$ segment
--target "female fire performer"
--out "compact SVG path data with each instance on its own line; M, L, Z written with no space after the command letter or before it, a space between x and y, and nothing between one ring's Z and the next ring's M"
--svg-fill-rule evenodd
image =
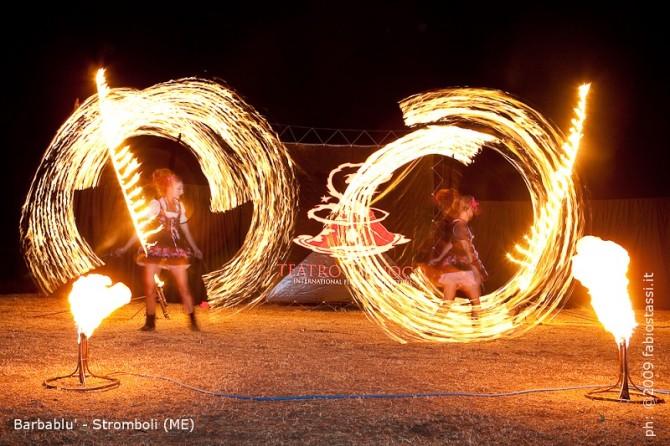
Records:
M190 319L190 328L194 331L199 331L194 312L193 303L193 297L189 287L187 270L190 265L192 256L202 260L202 253L196 244L189 229L184 206L180 199L184 192L184 184L180 177L168 168L161 168L154 171L152 175L152 181L158 196L149 202L150 217L154 219L160 230L149 239L149 246L146 252L140 247L135 259L137 264L144 266L144 280L146 311L146 321L141 331L155 331L156 291L155 277L163 268L171 272L182 302L183 307ZM124 246L116 250L116 255L122 255L137 242L138 238L136 233Z
M434 255L429 264L431 269L436 271L436 279L443 289L443 298L447 311L455 299L457 291L461 290L470 301L472 306L471 314L474 320L479 319L480 301L483 280L488 279L488 273L480 260L473 242L473 234L468 224L474 216L480 214L479 204L474 197L467 195L461 195L454 189L441 189L435 194L434 198L441 211L442 219L439 223L442 236L441 241L435 247Z

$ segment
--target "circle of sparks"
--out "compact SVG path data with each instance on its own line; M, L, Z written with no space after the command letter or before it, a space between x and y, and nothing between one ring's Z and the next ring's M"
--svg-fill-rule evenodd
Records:
M519 266L515 274L499 289L481 297L481 309L478 323L470 319L470 302L458 298L448 313L441 312L442 294L418 268L408 281L401 281L390 273L392 269L383 255L357 256L347 255L346 248L337 254L338 260L351 285L352 292L369 317L376 322L393 338L401 342L424 339L440 342L467 342L498 338L504 335L519 335L547 318L566 296L571 283L570 258L583 230L581 191L572 175L572 168L581 135L587 86L581 89L581 108L577 108L570 137L564 141L559 131L537 112L521 102L500 91L480 89L446 89L414 96L400 102L406 124L423 126L371 155L361 167L340 200L337 219L348 219L352 229L338 244L356 246L364 241L369 223L368 210L378 187L390 173L420 157L436 154L451 157L467 165L484 145L498 152L517 169L527 185L533 208L534 222L524 243L517 245L515 254L508 254L508 258ZM490 129L485 133L471 128Z
M118 88L110 90L106 99L115 112L118 142L142 135L174 139L180 134L180 143L194 154L209 185L211 193L210 211L223 212L248 201L253 203L254 209L247 235L237 254L223 266L202 276L212 308L232 307L242 304L252 305L261 301L277 279L276 265L288 256L297 209L297 189L293 164L284 146L264 118L232 91L219 83L202 79L188 78L155 85L145 90ZM63 284L105 264L78 233L74 211L74 191L97 186L109 157L98 95L93 95L85 101L59 129L42 159L23 207L20 228L23 251L34 280L43 293L51 293ZM229 148L222 150L222 140Z

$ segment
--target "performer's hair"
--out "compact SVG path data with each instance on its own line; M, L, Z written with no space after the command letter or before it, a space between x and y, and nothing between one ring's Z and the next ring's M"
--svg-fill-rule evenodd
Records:
M460 213L469 209L472 209L474 215L479 215L481 212L479 206L479 204L473 196L469 195L461 195L457 190L449 188L445 188L437 191L434 195L434 201L444 217L453 218L457 218Z
M152 175L152 182L159 196L165 196L167 190L170 186L176 182L182 181L180 177L171 170L167 168L159 168L154 171Z

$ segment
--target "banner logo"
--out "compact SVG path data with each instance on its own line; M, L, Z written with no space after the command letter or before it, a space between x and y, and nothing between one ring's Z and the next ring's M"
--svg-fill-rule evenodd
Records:
M318 221L324 224L323 230L318 235L299 235L292 240L300 246L319 253L332 256L334 250L343 248L338 241L347 239L352 223L346 219L332 219L331 215L337 215L339 201L342 195L335 184L337 180L344 180L344 184L349 184L351 179L363 163L343 163L331 171L327 180L327 188L328 194L321 197L322 203L315 206L307 212L307 218ZM369 208L369 224L365 231L365 236L362 242L353 247L351 245L345 246L348 252L354 251L357 255L366 256L379 254L387 251L399 244L407 243L411 240L402 234L390 232L382 223L388 216L389 212L376 208Z

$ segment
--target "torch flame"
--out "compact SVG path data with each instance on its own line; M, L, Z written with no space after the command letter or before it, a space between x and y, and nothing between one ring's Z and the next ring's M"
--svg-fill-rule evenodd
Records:
M159 274L154 274L154 280L157 286L159 287L163 287L164 283L164 281L162 281L158 275Z
M130 302L131 290L124 284L120 282L111 287L112 281L109 277L96 274L79 277L74 283L69 298L70 306L79 334L83 334L90 338L94 331L106 317L119 307Z
M627 290L628 282L626 275L630 259L626 249L611 241L606 241L594 236L586 236L577 241L576 247L577 253L572 260L573 276L589 289L592 305L599 319L607 331L613 334L617 343L628 343L634 329L637 325L631 301Z

